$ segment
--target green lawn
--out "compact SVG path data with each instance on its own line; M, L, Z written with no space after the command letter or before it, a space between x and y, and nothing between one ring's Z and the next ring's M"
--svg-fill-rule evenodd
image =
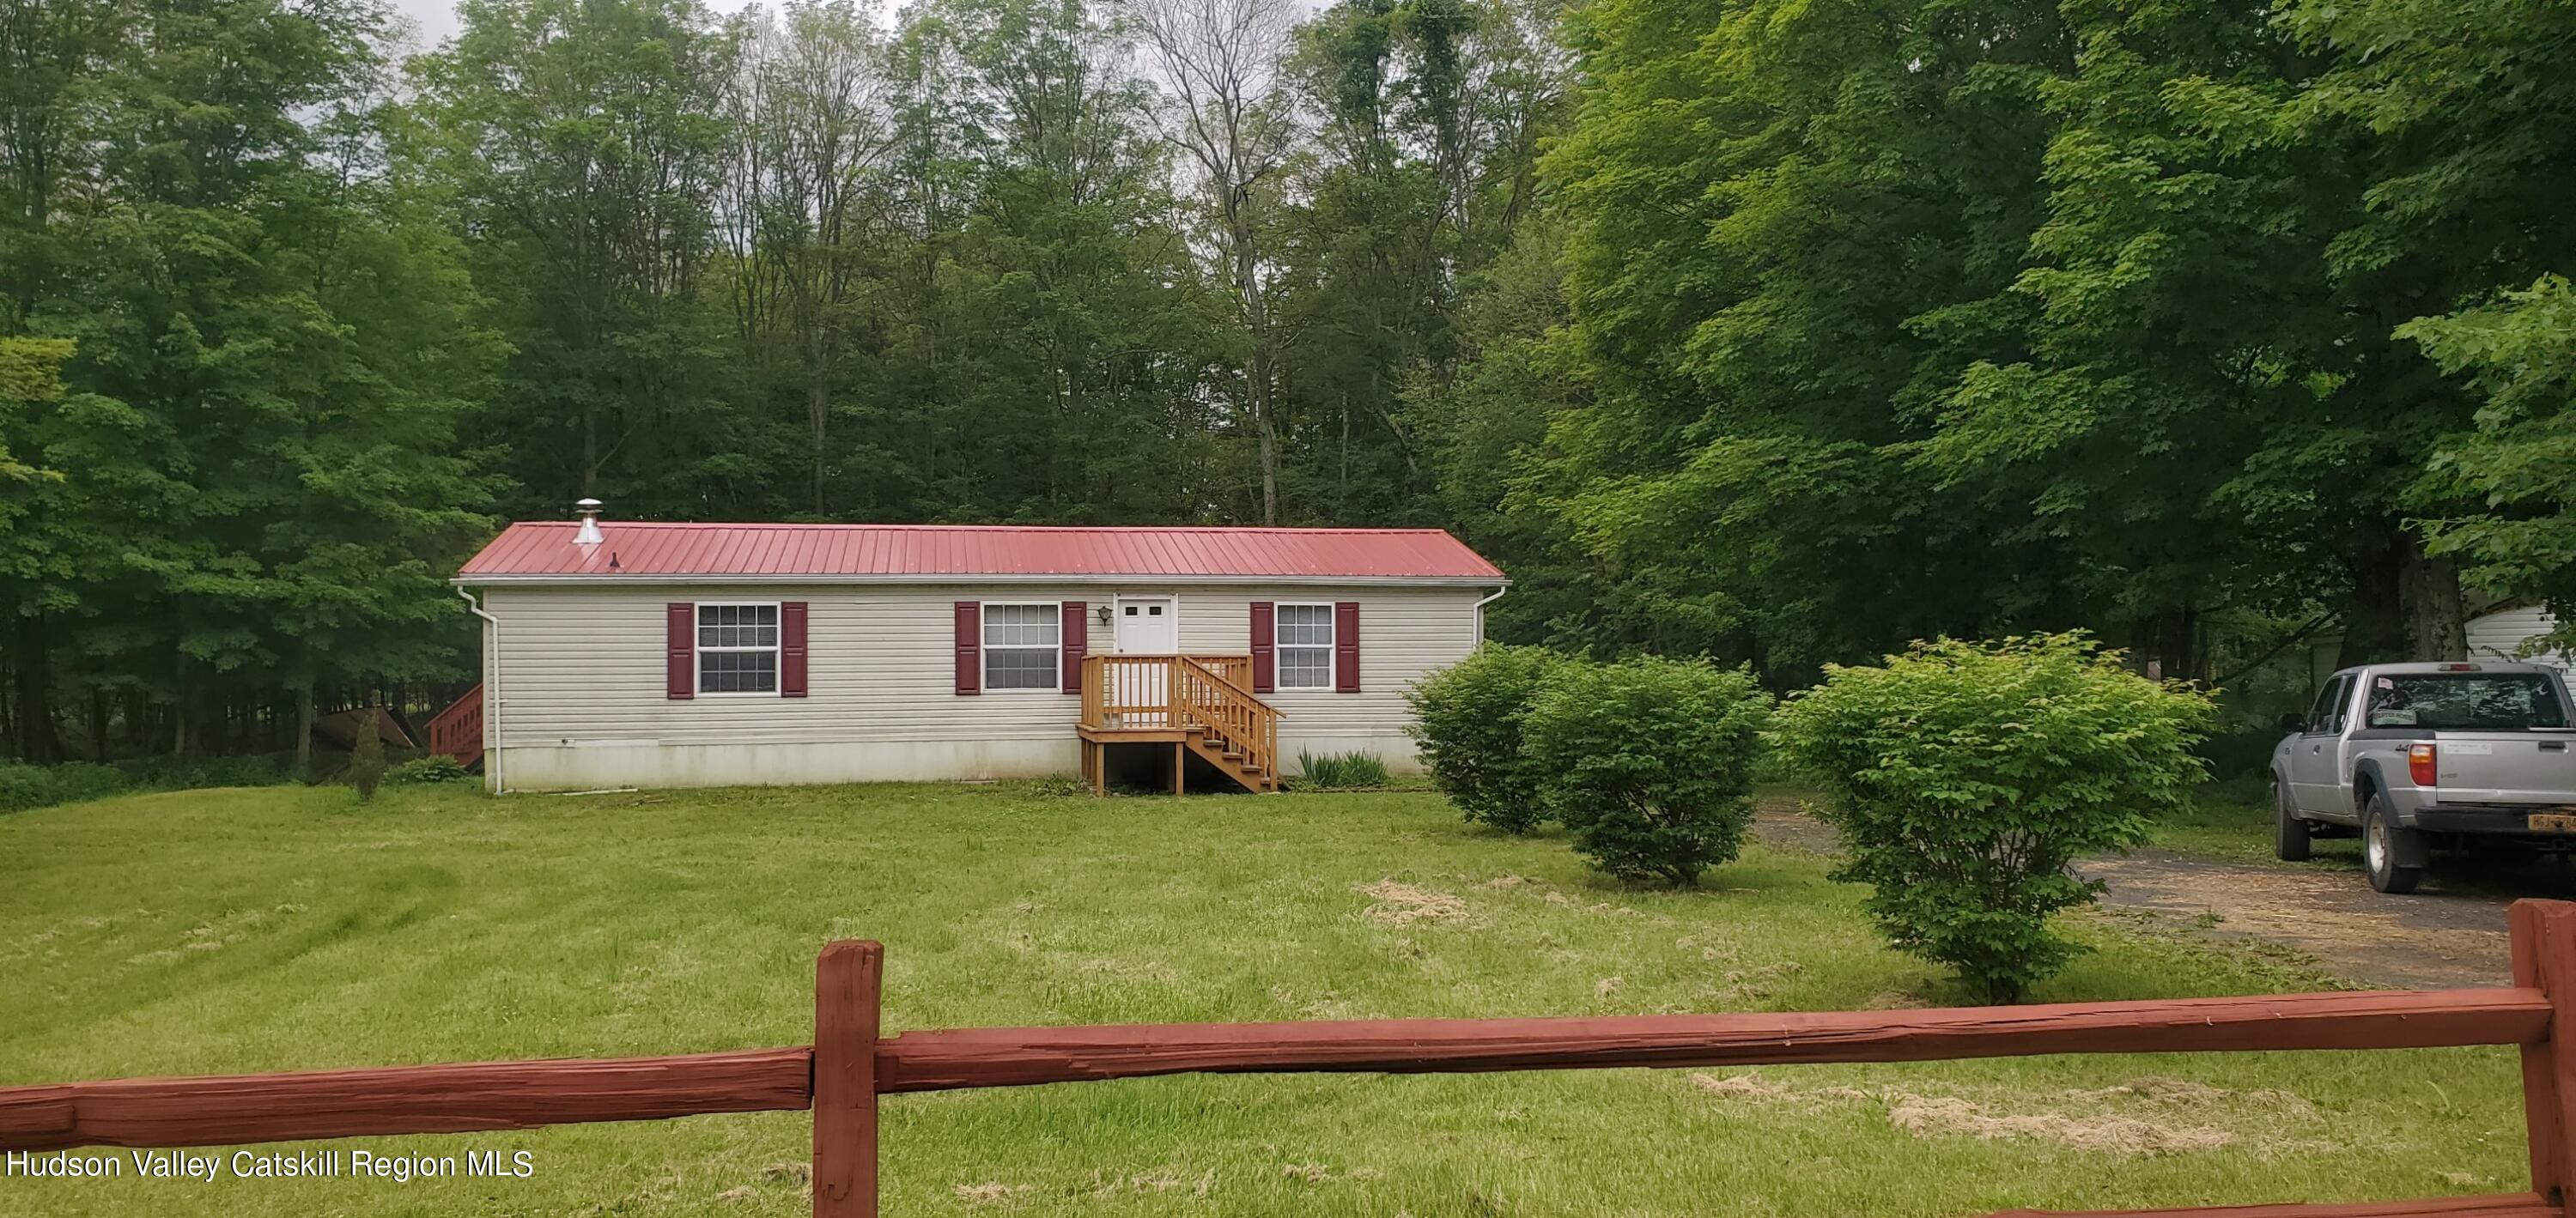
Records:
M2152 839L2153 845L2196 854L2244 862L2276 862L2273 841L2273 813L2269 785L2259 781L2235 780L2207 784L2196 791L2190 809L2163 815L2157 821ZM2341 840L2320 840L2317 844L2321 853L2346 845Z
M627 1055L803 1043L810 1029L812 955L832 937L878 937L888 946L887 1030L968 1024L1816 1009L1958 999L1932 969L1886 952L1818 859L1757 849L1692 893L1631 892L1594 880L1561 839L1511 840L1468 830L1430 793L1089 799L1019 787L894 786L489 799L465 790L392 788L362 810L345 789L161 793L0 818L0 1082L570 1055ZM1700 1073L1629 1071L1411 1078L1351 1076L1181 1078L889 1099L884 1152L891 1215L1954 1215L2018 1205L2091 1206L2393 1197L2522 1187L2517 1068L2506 1051L2458 1051L2078 1058ZM796 1113L466 1137L365 1140L369 1150L530 1149L538 1171L527 1181L188 1183L0 1180L0 1214L802 1214L808 1121ZM2064 999L2256 992L2318 981L2088 917L2077 928L2101 949L2037 996Z

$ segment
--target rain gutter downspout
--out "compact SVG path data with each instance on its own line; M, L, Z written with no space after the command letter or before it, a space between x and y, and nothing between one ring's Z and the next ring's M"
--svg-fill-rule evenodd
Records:
M460 585L456 590L474 615L482 619L489 627L489 643L484 649L486 661L482 682L485 690L486 712L484 716L485 754L487 773L493 795L503 793L502 776L502 751L500 746L501 706L500 660L501 622L476 601L470 588Z
M1507 593L1509 585L1507 584L1499 588L1489 596L1483 598L1476 602L1473 607L1477 615L1478 637L1479 644L1485 640L1485 619L1484 610L1486 606L1500 599Z

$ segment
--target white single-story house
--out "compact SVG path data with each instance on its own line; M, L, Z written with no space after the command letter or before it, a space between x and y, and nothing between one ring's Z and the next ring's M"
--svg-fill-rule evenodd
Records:
M2520 605L2499 608L2475 616L2465 624L2468 655L2474 659L2494 659L2550 665L2565 671L2572 667L2569 652L2558 650L2528 650L2534 641L2555 630L2555 619L2544 606Z
M433 748L478 756L493 791L997 778L1080 773L1098 785L1113 767L1160 766L1155 782L1216 774L1248 790L1275 790L1301 753L1371 752L1396 770L1416 769L1406 692L1419 678L1463 658L1482 638L1482 609L1508 586L1502 572L1444 531L1416 529L938 526L612 522L587 503L582 522L516 522L465 565L454 581L484 624L483 684L432 724Z

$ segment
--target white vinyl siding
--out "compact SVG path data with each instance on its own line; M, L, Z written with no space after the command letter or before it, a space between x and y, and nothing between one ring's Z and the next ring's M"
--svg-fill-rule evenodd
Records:
M1195 654L1250 654L1249 602L1262 599L1307 604L1349 600L1358 603L1361 693L1336 693L1329 678L1321 688L1281 688L1261 696L1281 711L1282 753L1293 759L1302 742L1314 742L1318 752L1363 748L1401 769L1411 766L1414 745L1405 732L1414 720L1405 695L1421 678L1461 660L1479 641L1476 604L1491 588L1358 586L1337 588L1292 586L1272 589L1182 587L1181 650Z
M2565 670L2571 668L2571 655L2563 651L2549 651L2523 655L2524 644L2533 638L2550 633L2556 624L2545 607L2521 606L2483 614L2467 622L2465 631L2469 658L2473 660L2503 660L2549 665Z
M1361 607L1362 694L1296 688L1263 696L1282 711L1282 751L1292 759L1307 740L1326 752L1363 747L1402 769L1413 757L1405 693L1416 680L1463 657L1477 642L1475 602L1491 588L1123 583L1025 585L766 585L731 589L702 586L490 586L477 589L501 624L488 731L506 752L536 751L513 777L505 755L502 778L516 789L862 780L876 778L1037 776L1074 770L1080 698L1064 696L958 696L955 691L955 602L1111 604L1116 596L1177 595L1181 651L1248 656L1250 603L1357 601ZM663 636L666 603L739 604L808 601L810 696L666 698ZM927 759L911 771L887 772L874 759L905 750ZM1094 652L1109 650L1108 631L1094 624L1089 641ZM678 755L724 759L682 765Z

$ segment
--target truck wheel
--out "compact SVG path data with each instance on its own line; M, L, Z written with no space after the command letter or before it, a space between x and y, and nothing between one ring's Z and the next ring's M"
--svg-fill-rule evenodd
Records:
M2297 816L2291 806L2283 786L2275 781L2275 838L2276 856L2283 861L2307 861L2311 856L2311 832L2309 823Z
M2391 894L2405 894L2415 891L2421 877L2421 868L2398 865L2399 835L2414 832L2395 825L2384 796L2374 792L2365 809L2363 831L2364 861L2369 882L2376 891Z

